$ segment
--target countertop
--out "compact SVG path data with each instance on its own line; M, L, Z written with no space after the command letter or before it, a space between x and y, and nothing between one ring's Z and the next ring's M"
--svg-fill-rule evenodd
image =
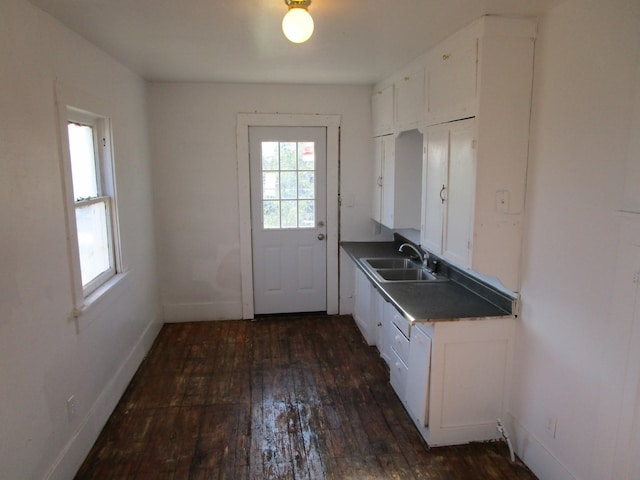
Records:
M508 316L512 314L507 306L511 300L484 287L471 289L464 285L467 281L457 281L452 277L449 281L429 282L380 282L363 266L362 259L376 257L390 257L407 258L397 250L397 243L391 242L341 242L342 247L369 279L378 291L403 314L406 319L412 322L423 322L446 321L465 319L479 319L486 317Z

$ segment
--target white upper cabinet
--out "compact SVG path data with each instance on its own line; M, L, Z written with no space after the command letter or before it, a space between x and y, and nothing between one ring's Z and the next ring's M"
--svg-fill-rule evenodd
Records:
M471 262L475 183L476 176L475 159L475 132L473 119L456 122L450 126L449 134L448 189L446 193L446 209L445 222L446 228L443 241L443 256L453 263L466 267L471 267Z
M376 89L372 97L372 115L374 136L386 135L393 133L395 125L394 117L395 111L394 84L382 88Z
M421 201L422 149L423 135L417 130L411 130L398 135L387 135L374 138L374 194L372 215L373 219L392 229L407 228L420 229Z
M375 91L393 91L387 99L387 111L390 98L395 112L391 129L395 135L417 127L425 136L421 231L423 246L433 252L444 256L455 264L477 273L485 279L515 292L521 287L519 270L522 238L534 48L537 24L535 19L488 16L479 19L450 37L377 86ZM474 117L473 127L459 127L455 124ZM396 165L395 177L402 167ZM422 104L422 113L414 110Z
M421 238L422 245L431 252L442 256L456 265L466 268L471 267L471 261L475 182L476 175L475 158L475 123L473 119L429 127L426 131L424 145L424 178Z
M389 206L385 206L390 202L390 188L385 188L385 183L388 182L390 187L393 183L393 177L387 173L395 164L395 139L393 135L378 136L374 138L374 154L373 177L374 190L371 216L376 222L381 223L388 221L389 215Z
M425 108L424 98L425 92L425 68L419 68L403 76L395 82L396 104L396 125L398 131L405 131L415 128L424 122Z
M428 60L426 79L426 124L432 124L441 123L447 121L475 116L476 108L478 49L478 38L460 38L456 37L444 42L441 46L437 47Z
M426 131L424 137L423 168L423 180L422 199L423 205L421 231L421 245L431 252L440 255L442 253L445 204L448 185L449 132L447 128L440 128L434 127Z

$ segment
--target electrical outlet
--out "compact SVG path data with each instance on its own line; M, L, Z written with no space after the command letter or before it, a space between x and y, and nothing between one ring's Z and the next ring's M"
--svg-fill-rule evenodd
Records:
M546 429L552 438L556 438L557 421L557 417L555 416L548 416L546 422Z
M71 422L75 419L76 413L76 402L75 397L76 396L72 395L67 399L66 405L67 404L68 421Z

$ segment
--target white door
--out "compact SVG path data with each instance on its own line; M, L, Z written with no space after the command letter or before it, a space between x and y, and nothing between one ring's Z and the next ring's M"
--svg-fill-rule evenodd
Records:
M254 307L255 314L326 311L326 127L249 127L251 191L251 207Z

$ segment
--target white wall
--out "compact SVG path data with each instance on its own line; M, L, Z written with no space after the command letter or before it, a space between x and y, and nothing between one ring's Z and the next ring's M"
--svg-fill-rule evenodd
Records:
M522 290L522 313L519 325L514 388L511 406L519 453L541 479L560 479L601 480L605 478L597 465L607 463L606 436L611 433L607 423L617 415L608 408L602 398L618 393L611 390L607 380L624 366L616 350L630 347L615 340L624 320L613 315L612 288L615 278L618 219L614 210L640 205L639 183L627 187L623 196L621 178L638 171L640 159L632 139L640 137L637 119L633 124L634 101L640 91L637 72L640 49L640 23L636 0L593 1L569 0L541 19L536 47L533 106L527 200L528 230L525 248ZM555 438L546 426L557 418Z
M161 301L165 320L170 321L242 318L240 274L238 188L236 142L236 118L238 113L274 113L341 114L340 168L343 205L341 211L341 240L370 239L371 224L369 217L372 144L370 102L371 88L364 86L313 86L234 84L186 84L158 83L150 85L150 125L155 187L160 194L156 200L156 223ZM353 289L353 279L344 282L344 288Z
M24 0L1 0L0 5L0 215L2 226L0 237L0 435L0 479L72 478L160 327L157 314L150 165L147 137L145 83L138 77ZM83 315L83 322L89 324L77 334L75 322L69 318L72 308L59 154L59 141L53 83L57 77L67 86L79 89L108 103L112 112L115 159L124 264L129 273L117 296L111 295ZM67 420L66 398L75 394L77 412L74 421Z

